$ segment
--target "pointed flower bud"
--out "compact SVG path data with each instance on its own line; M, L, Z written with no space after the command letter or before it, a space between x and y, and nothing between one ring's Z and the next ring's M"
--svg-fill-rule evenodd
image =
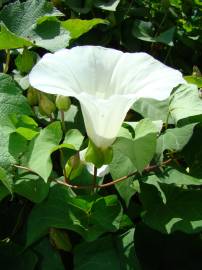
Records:
M65 169L67 177L71 180L79 176L81 173L83 169L84 164L83 163L80 159L79 152L77 153L69 159L65 166Z
M56 110L55 104L45 95L44 94L40 94L39 105L39 109L42 114L49 116Z
M37 90L30 86L27 92L27 98L28 102L31 106L35 106L38 105L38 97Z

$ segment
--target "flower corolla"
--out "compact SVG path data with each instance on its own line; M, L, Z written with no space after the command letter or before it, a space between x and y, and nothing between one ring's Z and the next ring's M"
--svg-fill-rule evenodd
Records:
M185 82L180 72L163 64L146 53L124 53L118 50L96 46L80 46L70 49L63 49L58 51L53 54L49 53L45 54L32 70L29 76L30 83L33 87L38 89L47 93L74 97L79 100L84 120L87 133L92 142L99 148L106 149L114 142L121 126L128 111L134 102L141 98L152 98L158 100L163 100L168 98L173 88Z

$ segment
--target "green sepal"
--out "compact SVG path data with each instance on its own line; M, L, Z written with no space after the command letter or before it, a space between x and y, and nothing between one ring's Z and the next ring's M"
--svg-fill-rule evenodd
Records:
M92 163L98 168L105 164L109 164L112 160L113 155L113 151L111 147L105 149L99 148L98 148L90 139L89 142L87 150L85 156L85 160Z

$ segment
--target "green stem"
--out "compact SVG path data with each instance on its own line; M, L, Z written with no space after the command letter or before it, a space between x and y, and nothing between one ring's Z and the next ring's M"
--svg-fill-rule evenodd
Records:
M64 180L65 178L65 183L68 183L69 182L66 172L65 168L65 164L64 155L62 149L60 149L61 164L63 170Z
M50 118L50 122L53 122L54 120L53 115L51 113L49 117Z
M68 177L69 180L73 171L73 168L71 168L69 173L67 177Z
M165 131L168 127L168 120L169 122L170 111L169 111L166 118L165 127Z
M4 50L6 51L6 61L3 69L3 73L7 74L6 73L8 72L10 60L10 50L8 49Z
M65 134L66 130L65 122L64 115L64 111L62 110L60 110L61 116L61 122L63 131Z
M92 193L94 193L94 189L95 189L97 182L96 184L97 176L97 168L98 167L94 166L93 180L92 187Z

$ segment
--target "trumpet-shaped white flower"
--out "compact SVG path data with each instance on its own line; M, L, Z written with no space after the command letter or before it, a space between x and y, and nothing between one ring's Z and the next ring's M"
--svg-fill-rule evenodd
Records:
M29 76L30 84L34 87L42 91L52 94L57 94L65 96L72 96L78 99L80 103L88 136L98 148L108 148L115 140L122 123L128 111L134 102L143 97L161 100L167 99L173 88L179 84L185 83L180 72L169 67L156 60L146 53L124 53L118 50L95 46L83 46L70 49L64 49L52 54L45 54L39 62L34 67Z

